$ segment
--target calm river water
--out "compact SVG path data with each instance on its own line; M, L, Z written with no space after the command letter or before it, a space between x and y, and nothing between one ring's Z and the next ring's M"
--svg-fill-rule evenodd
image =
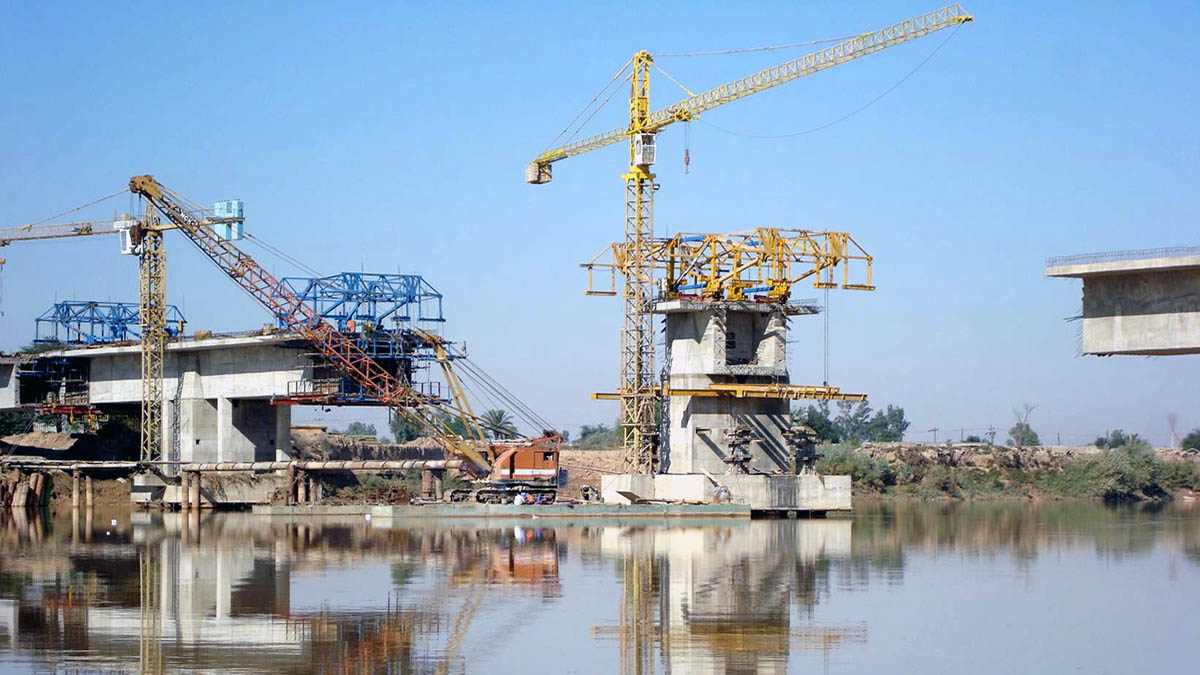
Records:
M355 518L300 522L243 514L205 514L202 518L122 512L72 519L69 513L43 520L0 514L0 673L194 672L285 673L745 673L804 672L891 673L1171 673L1196 672L1200 617L1200 507L1114 508L1078 503L1046 504L915 504L860 506L854 518L792 521L561 521L549 519L392 524Z

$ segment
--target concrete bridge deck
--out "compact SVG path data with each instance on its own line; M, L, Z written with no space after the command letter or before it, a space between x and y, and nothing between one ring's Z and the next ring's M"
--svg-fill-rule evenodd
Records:
M167 347L164 366L164 419L167 430L162 456L184 462L225 462L284 461L291 459L291 406L271 404L273 397L288 397L289 387L313 378L313 361L290 333L174 340ZM127 343L65 349L36 355L43 360L66 359L79 369L77 389L68 400L64 392L31 392L32 382L23 391L20 365L30 360L25 356L0 358L0 411L14 410L33 403L44 403L44 395L58 397L56 402L84 404L112 412L133 412L140 403L142 391L139 345Z
M1047 261L1045 276L1059 278L1080 278L1083 282L1082 314L1083 328L1082 353L1093 355L1164 355L1200 353L1200 247L1173 248L1054 258Z

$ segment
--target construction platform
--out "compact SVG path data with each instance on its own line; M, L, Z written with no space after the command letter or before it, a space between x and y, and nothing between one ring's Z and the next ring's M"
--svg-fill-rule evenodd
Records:
M291 506L255 505L252 509L252 514L270 516L357 516L368 517L372 520L386 520L464 518L685 518L750 518L752 509L746 504L592 504L561 504L529 506L472 504L372 505L298 505Z
M646 500L699 503L713 503L724 497L730 506L742 506L756 515L792 514L822 515L831 512L848 512L852 510L851 481L849 476L807 474L801 475L749 475L661 474L655 475L620 474L601 477L601 498L607 506L636 505L635 501Z

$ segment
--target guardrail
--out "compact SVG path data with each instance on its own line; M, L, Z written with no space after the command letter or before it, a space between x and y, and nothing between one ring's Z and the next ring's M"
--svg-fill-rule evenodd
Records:
M1123 261L1140 260L1168 257L1176 257L1200 255L1200 246L1186 246L1184 247L1168 247L1152 249L1145 249L1051 257L1046 259L1046 267Z

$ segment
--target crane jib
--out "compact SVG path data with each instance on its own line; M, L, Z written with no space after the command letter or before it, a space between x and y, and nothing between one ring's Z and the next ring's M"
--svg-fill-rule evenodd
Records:
M695 119L703 112L776 86L935 32L974 20L960 5L956 3L875 31L861 34L826 48L719 86L673 104L650 114L642 130L656 132L675 122ZM622 127L546 151L534 159L533 165L545 165L628 139L631 135L630 127Z

